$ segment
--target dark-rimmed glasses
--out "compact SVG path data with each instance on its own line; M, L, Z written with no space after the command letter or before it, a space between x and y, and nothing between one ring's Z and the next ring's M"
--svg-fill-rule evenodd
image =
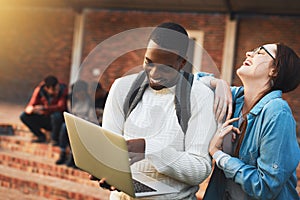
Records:
M263 46L261 46L257 48L252 51L253 53L253 55L258 54L260 50L262 50L263 49L274 61L275 59L271 53Z

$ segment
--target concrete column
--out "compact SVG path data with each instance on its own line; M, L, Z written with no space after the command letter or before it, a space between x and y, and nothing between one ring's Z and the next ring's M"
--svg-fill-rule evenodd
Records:
M82 12L78 13L77 12L75 16L74 27L73 43L72 52L71 62L70 79L70 85L74 83L78 78L79 67L80 67L82 55L83 39L84 32L85 14L84 9Z
M238 19L230 19L230 16L227 16L226 23L225 38L223 52L222 69L221 73L221 77L222 79L227 81L230 85L232 82L232 76L234 68L235 47L236 40L237 20Z

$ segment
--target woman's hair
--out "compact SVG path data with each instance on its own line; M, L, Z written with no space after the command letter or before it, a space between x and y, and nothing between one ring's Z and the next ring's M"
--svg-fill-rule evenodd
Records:
M287 46L283 44L279 43L278 45L277 43L277 50L275 60L275 65L277 72L277 76L273 78L273 83L274 83L271 89L272 90L280 90L284 93L289 92L295 89L299 85L300 81L300 60L298 56L292 49Z
M271 88L264 91L260 93L251 106L249 110L245 113L243 115L244 120L240 127L241 132L240 137L237 142L236 148L234 152L234 156L238 157L241 144L243 140L246 130L248 123L247 119L247 115L258 102L266 95L270 92L274 90L280 90L284 93L294 90L299 85L300 81L300 60L296 53L290 48L284 44L278 43L277 46L277 50L275 59L274 63L277 73L277 75L272 79L274 84Z

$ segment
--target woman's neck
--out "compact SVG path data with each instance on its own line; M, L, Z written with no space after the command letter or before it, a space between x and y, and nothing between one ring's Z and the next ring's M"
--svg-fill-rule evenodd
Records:
M267 87L257 87L254 85L252 85L248 87L244 86L244 105L242 111L243 114L248 113L252 107L256 104L258 100L262 98L262 95L264 95L268 89Z

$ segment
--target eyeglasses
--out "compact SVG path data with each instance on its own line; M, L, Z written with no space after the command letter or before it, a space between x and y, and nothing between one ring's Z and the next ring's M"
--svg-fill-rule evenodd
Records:
M263 46L259 47L253 50L252 53L253 51L253 57L254 55L259 53L259 51L263 49L273 60L275 60L274 56Z

